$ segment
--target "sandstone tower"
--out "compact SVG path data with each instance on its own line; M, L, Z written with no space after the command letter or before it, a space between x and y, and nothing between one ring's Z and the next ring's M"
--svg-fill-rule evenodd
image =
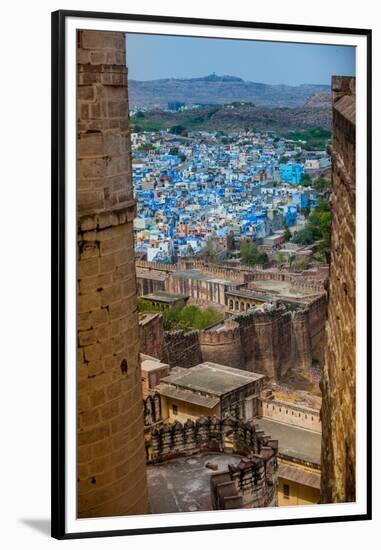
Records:
M133 240L133 221L135 214L131 177L131 152L129 135L125 35L119 32L80 31L78 35L77 52L77 114L78 120L77 135L78 287L78 340L77 381L78 395L77 407L78 517L85 517L140 514L148 512L143 423L143 407L139 358L138 321L136 303L136 285Z
M332 227L327 335L327 350L322 385L323 394L322 415L322 465L321 502L350 502L355 500L355 325L355 129L355 79L347 77L333 77L332 83L333 101L332 190Z

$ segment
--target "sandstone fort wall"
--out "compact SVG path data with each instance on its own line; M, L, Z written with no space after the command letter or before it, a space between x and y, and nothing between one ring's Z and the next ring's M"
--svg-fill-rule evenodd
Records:
M200 345L203 361L209 361L227 365L235 368L246 369L245 358L241 343L240 329L238 325L236 328L219 331L210 330L200 331L199 338Z
M356 499L355 482L356 403L355 394L355 241L355 207L356 201L355 180L356 138L355 105L355 79L346 77L333 77L332 86L333 93L332 196L332 224L328 314L326 359L323 376L322 430L322 473L321 496L322 502L350 502Z
M163 349L164 341L164 330L162 317L160 313L152 314L148 314L140 313L139 318L140 352L157 358L162 359L164 351Z
M78 125L77 129L78 279L78 304L77 415L78 517L92 517L142 514L148 512L143 419L143 407L139 360L139 334L136 304L136 283L133 242L133 221L135 214L131 178L131 150L128 124L127 71L125 65L125 35L117 32L79 31L78 36L77 61L78 80L77 97Z
M197 365L203 362L199 339L199 331L175 331L171 332L165 332L164 336L163 357L163 361L171 366L177 366L187 368Z

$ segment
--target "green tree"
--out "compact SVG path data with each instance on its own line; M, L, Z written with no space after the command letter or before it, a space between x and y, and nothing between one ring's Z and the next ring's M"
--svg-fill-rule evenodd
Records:
M289 241L291 239L292 235L292 234L288 226L286 226L284 233L284 237L286 241Z
M154 150L155 148L152 143L143 143L137 147L137 151L147 151Z
M241 258L244 263L248 265L260 265L265 263L268 261L268 257L266 253L259 250L254 242L247 240L243 240L240 245L240 250Z
M148 301L140 298L138 300L138 312L161 312L163 319L163 324L166 331L183 329L184 330L203 329L223 319L224 315L212 308L202 309L195 305L187 305L183 307L163 308L154 305Z
M330 183L328 179L323 177L318 177L313 183L313 187L317 190L322 192L328 189L330 185Z
M330 244L331 222L331 208L327 200L320 199L317 206L310 212L306 226L301 230L294 234L292 241L302 245L312 244L313 242L317 242L317 247L320 253L328 251Z
M301 245L305 245L312 244L314 241L314 236L310 228L307 226L295 233L293 237L293 242Z
M286 256L282 251L278 251L275 256L275 259L278 264L282 264L286 262Z
M181 125L176 125L170 128L170 133L177 135L185 135L187 132L185 127Z
M307 268L309 264L310 263L308 258L299 258L301 259L296 259L293 264L293 268L298 271L301 271Z
M311 180L312 182L310 175L307 173L303 173L301 177L301 181L300 182L303 187L307 187L311 185Z
M202 251L201 254L204 258L211 260L215 260L217 256L217 244L216 240L212 237L208 237L208 238L205 243L205 246Z

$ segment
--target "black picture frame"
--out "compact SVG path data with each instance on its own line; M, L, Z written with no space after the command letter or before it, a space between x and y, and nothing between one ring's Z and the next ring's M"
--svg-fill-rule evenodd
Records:
M372 249L371 238L372 222L371 218L372 140L372 31L368 29L348 28L240 21L203 19L117 13L60 10L52 13L51 39L52 99L51 115L52 121L51 133L52 143L51 183L52 287L51 342L52 340L51 405L52 425L51 432L51 535L57 539L69 539L159 533L185 532L242 528L368 520L372 518L372 459L371 386L372 382L371 361L371 312L372 296L371 292ZM200 525L173 526L86 532L67 532L65 525L65 439L66 435L65 416L66 411L65 378L65 318L66 312L65 289L65 127L66 120L65 105L65 22L68 17L93 19L152 22L161 23L178 23L226 27L238 27L252 29L268 29L290 31L305 31L315 33L334 33L366 36L367 42L367 159L367 367L367 510L365 514L347 516L313 517L297 519L257 521Z

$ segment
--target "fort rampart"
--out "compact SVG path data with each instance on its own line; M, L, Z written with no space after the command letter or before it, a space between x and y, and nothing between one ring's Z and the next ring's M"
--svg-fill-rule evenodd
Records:
M283 303L268 304L237 315L207 329L201 330L164 332L161 347L155 336L151 342L148 328L146 348L142 343L141 352L156 356L171 366L189 368L205 361L209 361L264 374L278 381L292 368L294 374L298 375L305 380L311 378L311 364L320 358L319 351L325 336L324 328L326 312L325 297L320 297L307 306L290 311ZM162 351L160 355L153 353L153 345ZM155 327L155 335L161 333Z
M186 368L189 368L203 362L202 354L199 339L199 331L183 331L164 332L163 358L163 361L171 366L178 366Z

